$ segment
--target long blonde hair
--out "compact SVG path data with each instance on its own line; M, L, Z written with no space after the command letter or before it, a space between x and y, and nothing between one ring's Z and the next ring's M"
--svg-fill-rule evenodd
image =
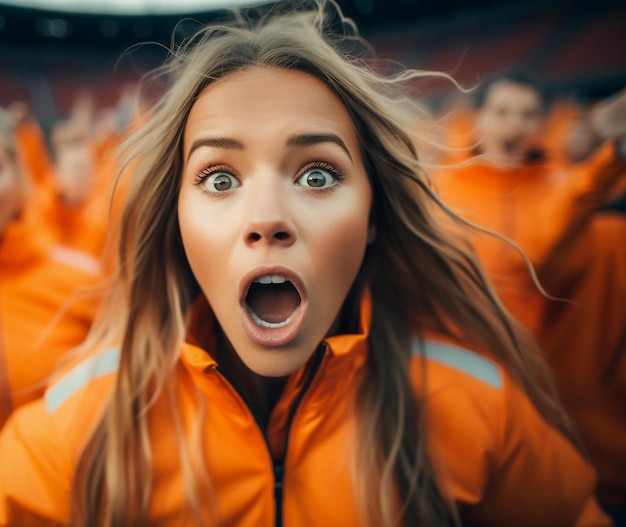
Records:
M294 9L283 3L271 9L235 13L230 21L207 27L171 51L170 58L157 73L172 82L168 91L153 109L146 124L126 145L126 152L133 161L133 179L122 221L118 260L119 271L106 306L89 340L105 345L121 343L121 358L114 393L101 422L92 434L81 457L74 482L71 525L146 525L151 486L151 454L146 412L158 395L168 392L174 424L182 436L171 380L185 334L185 314L199 291L185 257L180 236L176 206L182 171L181 143L187 115L201 91L214 80L252 66L302 70L324 81L348 108L360 140L374 196L373 217L377 227L377 240L368 249L359 277L344 306L343 315L354 310L364 283L370 283L374 308L369 357L356 408L361 435L357 444L355 488L370 525L444 525L457 518L453 506L442 497L425 449L422 408L415 398L408 372L411 334L432 331L451 334L487 349L513 374L549 422L567 431L566 421L557 403L549 376L493 293L469 249L450 235L434 217L434 208L453 214L440 202L418 160L411 134L413 119L423 111L406 93L407 85L427 73L415 71L380 74L367 62L368 49L353 25L333 2L320 0ZM200 513L200 502L211 482L200 463L191 463L181 437L181 458L191 509L198 525L210 524Z

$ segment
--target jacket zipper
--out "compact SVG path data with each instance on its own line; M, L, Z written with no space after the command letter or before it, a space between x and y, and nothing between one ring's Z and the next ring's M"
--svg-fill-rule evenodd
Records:
M273 458L269 440L258 416L238 386L229 374L218 365L216 369L232 387L240 397L252 415L261 433L266 445L268 454L273 467L274 483L275 517L275 527L283 527L283 493L284 471L284 461L287 456L287 450L291 425L299 406L311 385L314 378L320 366L327 347L323 342L316 350L313 364L310 372L302 388L291 406L287 420L285 436L285 445L283 458L283 462L276 462Z

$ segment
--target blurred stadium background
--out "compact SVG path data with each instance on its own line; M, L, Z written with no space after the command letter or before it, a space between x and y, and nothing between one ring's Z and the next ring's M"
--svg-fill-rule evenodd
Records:
M464 87L473 85L489 74L516 66L531 70L561 95L586 100L607 96L626 86L626 2L613 0L509 0L340 0L344 12L354 19L380 55L397 60L406 66L451 73ZM143 0L144 12L140 9L130 14L121 14L112 0L75 2L81 11L62 10L53 0L50 8L44 8L36 0L0 3L0 105L6 105L16 101L27 102L44 127L65 115L80 93L90 92L100 107L117 106L124 89L166 57L162 47L155 45L142 46L129 53L124 52L140 41L169 44L173 34L188 33L195 24L192 20L209 21L221 12L215 8L197 8L177 11L178 0L169 0L167 12L151 10L148 0ZM451 85L435 83L426 94L435 103Z

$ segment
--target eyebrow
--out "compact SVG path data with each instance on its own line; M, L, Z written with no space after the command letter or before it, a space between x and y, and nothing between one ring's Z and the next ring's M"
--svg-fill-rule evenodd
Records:
M338 145L343 149L352 161L352 157L345 142L338 136L331 133L325 134L300 134L291 136L287 141L287 145L292 146L307 146L330 142Z
M223 137L216 138L203 138L196 140L191 146L186 159L190 158L192 153L197 149L204 146L211 147L234 150L243 150L245 145L241 142L235 139Z
M338 136L331 133L325 134L299 134L289 137L286 143L289 146L308 146L326 143L332 143L337 145L343 149L352 161L352 157L345 142ZM243 143L236 139L224 137L218 137L216 138L202 138L195 141L190 148L187 158L188 159L195 150L201 147L210 147L234 150L243 150L245 147Z

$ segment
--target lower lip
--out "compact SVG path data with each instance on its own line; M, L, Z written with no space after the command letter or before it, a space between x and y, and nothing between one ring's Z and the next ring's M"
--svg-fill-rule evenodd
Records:
M269 348L285 346L289 344L297 338L303 326L307 308L306 303L302 301L291 321L283 327L277 328L268 328L262 327L256 324L250 315L245 305L241 306L242 310L242 326L247 336L256 344L260 346Z

